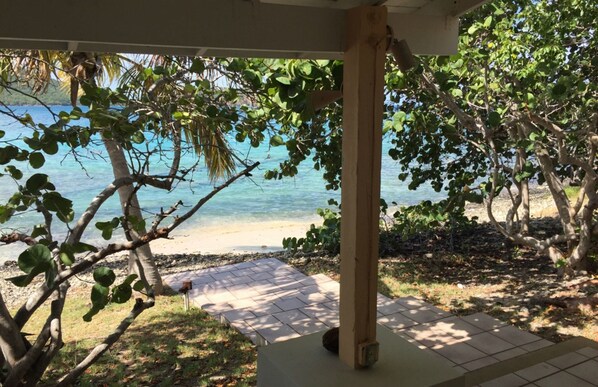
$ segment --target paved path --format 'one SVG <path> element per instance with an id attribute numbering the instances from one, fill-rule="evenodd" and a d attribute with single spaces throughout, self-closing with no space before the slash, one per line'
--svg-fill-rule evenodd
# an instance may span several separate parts
<path id="1" fill-rule="evenodd" d="M 307 276 L 296 269 L 273 258 L 164 276 L 164 280 L 172 289 L 180 289 L 184 280 L 191 280 L 193 285 L 190 295 L 192 304 L 207 311 L 211 315 L 234 327 L 258 345 L 265 345 L 324 330 L 339 324 L 338 311 L 339 283 L 322 274 Z M 482 313 L 461 317 L 454 316 L 432 305 L 413 297 L 391 298 L 378 294 L 378 323 L 389 328 L 423 350 L 440 358 L 464 373 L 486 367 L 554 344 L 528 332 L 520 330 Z M 577 381 L 579 386 L 598 386 L 598 351 L 588 347 L 585 352 L 571 354 L 576 360 L 567 360 L 557 364 L 541 363 L 530 370 L 523 370 L 503 376 L 506 380 L 496 379 L 501 386 L 535 383 L 539 385 L 552 385 L 549 379 L 557 377 L 554 381 Z"/>

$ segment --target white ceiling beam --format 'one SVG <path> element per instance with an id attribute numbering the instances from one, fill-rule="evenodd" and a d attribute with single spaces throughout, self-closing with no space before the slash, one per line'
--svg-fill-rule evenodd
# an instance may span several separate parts
<path id="1" fill-rule="evenodd" d="M 0 0 L 0 48 L 20 48 L 68 50 L 70 42 L 78 42 L 77 49 L 82 51 L 193 55 L 202 50 L 206 56 L 222 56 L 341 59 L 344 46 L 345 10 L 259 3 L 242 0 L 87 0 L 54 0 L 50 1 L 28 0 Z M 395 32 L 395 36 L 407 40 L 414 54 L 446 55 L 456 52 L 458 19 L 452 17 L 419 15 L 389 14 L 389 23 Z"/>
<path id="2" fill-rule="evenodd" d="M 459 17 L 474 9 L 479 7 L 485 3 L 486 3 L 490 0 L 453 0 L 451 1 L 430 1 L 421 7 L 414 13 L 425 15 L 447 15 L 453 17 Z"/>
<path id="3" fill-rule="evenodd" d="M 455 17 L 459 17 L 488 2 L 490 0 L 459 0 L 455 2 L 451 15 Z"/>

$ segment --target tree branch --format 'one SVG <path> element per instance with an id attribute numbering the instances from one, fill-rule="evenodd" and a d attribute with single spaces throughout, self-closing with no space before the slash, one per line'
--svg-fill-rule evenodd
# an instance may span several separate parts
<path id="1" fill-rule="evenodd" d="M 70 372 L 59 380 L 58 386 L 69 386 L 73 385 L 77 378 L 88 368 L 120 338 L 139 315 L 144 311 L 154 306 L 155 302 L 153 298 L 151 298 L 145 302 L 139 298 L 135 300 L 133 308 L 127 317 L 123 319 L 115 331 L 105 338 L 102 343 L 95 347 L 86 358 L 82 361 Z"/>

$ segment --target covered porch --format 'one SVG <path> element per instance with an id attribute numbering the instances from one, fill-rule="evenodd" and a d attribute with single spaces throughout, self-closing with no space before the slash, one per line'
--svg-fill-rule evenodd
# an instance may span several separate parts
<path id="1" fill-rule="evenodd" d="M 331 369 L 348 370 L 349 378 L 375 378 L 386 367 L 401 371 L 398 376 L 391 376 L 386 383 L 399 377 L 411 377 L 401 368 L 384 365 L 391 357 L 400 362 L 414 360 L 408 368 L 413 375 L 432 377 L 425 384 L 436 384 L 442 381 L 464 383 L 461 375 L 448 367 L 445 376 L 442 366 L 419 357 L 407 341 L 379 326 L 377 283 L 381 143 L 384 102 L 384 69 L 387 50 L 394 39 L 404 41 L 414 55 L 450 55 L 457 51 L 459 17 L 482 4 L 486 0 L 353 0 L 341 1 L 319 0 L 181 0 L 167 2 L 158 0 L 113 0 L 78 2 L 67 0 L 44 2 L 30 0 L 2 1 L 3 12 L 0 18 L 0 47 L 7 48 L 210 56 L 341 59 L 345 61 L 343 92 L 344 113 L 341 263 L 341 280 L 338 293 L 340 333 L 339 358 L 327 358 Z M 272 385 L 269 378 L 287 378 L 297 385 L 313 385 L 305 378 L 318 371 L 308 368 L 326 366 L 310 353 L 320 348 L 318 336 L 307 336 L 279 344 L 281 350 L 302 363 L 276 363 L 285 357 L 276 355 L 276 344 L 261 353 L 260 376 L 261 385 Z M 27 15 L 21 19 L 13 15 Z M 436 374 L 444 379 L 433 379 Z M 365 371 L 352 371 L 367 367 Z"/>

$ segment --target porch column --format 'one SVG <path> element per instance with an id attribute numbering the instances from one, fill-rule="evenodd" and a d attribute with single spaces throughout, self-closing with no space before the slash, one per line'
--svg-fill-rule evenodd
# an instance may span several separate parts
<path id="1" fill-rule="evenodd" d="M 344 54 L 342 180 L 341 267 L 340 292 L 340 329 L 339 356 L 343 362 L 353 368 L 362 368 L 371 365 L 377 360 L 378 348 L 376 337 L 378 247 L 382 122 L 384 103 L 383 85 L 385 64 L 387 12 L 386 7 L 374 6 L 362 6 L 347 11 L 346 47 Z"/>

